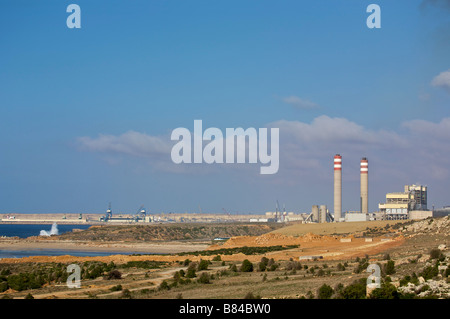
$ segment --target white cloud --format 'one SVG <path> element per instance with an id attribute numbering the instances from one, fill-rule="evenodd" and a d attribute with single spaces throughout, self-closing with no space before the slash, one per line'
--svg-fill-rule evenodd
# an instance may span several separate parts
<path id="1" fill-rule="evenodd" d="M 450 142 L 450 118 L 443 118 L 439 123 L 435 123 L 423 120 L 413 120 L 403 123 L 402 126 L 408 129 L 411 133 L 423 138 L 427 139 L 429 143 L 437 139 L 444 140 Z"/>
<path id="2" fill-rule="evenodd" d="M 122 153 L 134 156 L 151 157 L 155 157 L 163 156 L 170 153 L 171 148 L 170 139 L 166 139 L 161 137 L 153 136 L 133 131 L 129 131 L 119 136 L 100 134 L 98 138 L 84 137 L 78 138 L 78 143 L 83 149 L 95 152 Z"/>
<path id="3" fill-rule="evenodd" d="M 362 126 L 343 118 L 331 118 L 325 115 L 323 115 L 314 119 L 311 124 L 295 121 L 286 121 L 284 120 L 271 123 L 270 127 L 280 127 L 280 129 L 297 140 L 305 144 L 312 143 L 325 143 L 330 145 L 337 144 L 365 145 L 369 144 L 373 146 L 384 143 L 385 140 L 389 140 L 394 143 L 401 145 L 406 142 L 395 133 L 380 130 L 375 132 L 366 129 Z"/>
<path id="4" fill-rule="evenodd" d="M 433 79 L 431 84 L 436 87 L 440 87 L 445 89 L 449 91 L 450 93 L 450 70 L 449 70 L 442 72 Z"/>
<path id="5" fill-rule="evenodd" d="M 372 159 L 379 157 L 384 161 L 383 155 L 400 153 L 409 147 L 409 143 L 407 139 L 395 132 L 382 130 L 370 130 L 356 123 L 344 118 L 333 118 L 323 115 L 316 118 L 310 123 L 283 120 L 270 123 L 269 127 L 280 127 L 280 171 L 287 178 L 329 178 L 332 159 L 335 154 L 340 153 L 348 165 L 357 165 L 360 158 L 366 156 Z"/>
<path id="6" fill-rule="evenodd" d="M 290 96 L 282 99 L 285 103 L 292 105 L 297 108 L 302 109 L 314 109 L 319 107 L 317 104 L 305 99 L 300 98 L 296 96 Z"/>
<path id="7" fill-rule="evenodd" d="M 366 156 L 375 167 L 375 177 L 381 180 L 409 179 L 422 181 L 431 178 L 442 180 L 450 177 L 450 118 L 444 118 L 438 123 L 422 120 L 413 120 L 402 123 L 397 130 L 372 130 L 345 118 L 333 118 L 323 115 L 316 118 L 310 123 L 282 120 L 269 123 L 266 127 L 278 127 L 280 131 L 280 171 L 274 178 L 285 183 L 294 183 L 300 178 L 330 178 L 330 169 L 333 156 L 337 153 L 342 154 L 346 168 L 354 164 L 354 178 L 358 177 L 358 163 L 360 158 Z M 100 135 L 96 138 L 82 137 L 77 139 L 82 149 L 94 152 L 113 154 L 124 154 L 134 157 L 150 158 L 149 164 L 156 170 L 176 173 L 197 172 L 209 173 L 228 168 L 237 168 L 239 173 L 247 171 L 251 174 L 258 174 L 260 165 L 223 165 L 219 164 L 205 165 L 176 165 L 171 162 L 170 153 L 173 142 L 169 137 L 154 136 L 132 131 L 117 136 L 111 135 Z"/>
<path id="8" fill-rule="evenodd" d="M 270 127 L 280 127 L 280 178 L 288 180 L 298 179 L 311 182 L 315 179 L 329 179 L 332 157 L 339 152 L 344 158 L 344 169 L 348 168 L 351 172 L 348 178 L 358 180 L 358 163 L 361 157 L 368 157 L 375 174 L 371 177 L 387 183 L 391 181 L 403 181 L 407 183 L 419 181 L 442 180 L 450 178 L 450 118 L 444 118 L 438 123 L 422 120 L 415 120 L 402 123 L 398 130 L 370 130 L 361 125 L 344 118 L 333 118 L 326 116 L 319 116 L 310 123 L 295 121 L 277 121 L 269 124 Z"/>

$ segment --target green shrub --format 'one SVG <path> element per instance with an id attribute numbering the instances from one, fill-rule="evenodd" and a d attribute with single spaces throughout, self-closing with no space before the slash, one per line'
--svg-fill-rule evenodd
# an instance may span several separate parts
<path id="1" fill-rule="evenodd" d="M 168 284 L 166 280 L 163 280 L 160 285 L 159 284 L 158 290 L 162 291 L 165 290 L 170 290 L 169 284 Z"/>
<path id="2" fill-rule="evenodd" d="M 109 289 L 111 291 L 121 291 L 122 289 L 122 285 L 119 284 L 119 285 L 114 286 Z"/>
<path id="3" fill-rule="evenodd" d="M 205 284 L 209 284 L 211 278 L 209 274 L 205 272 L 204 274 L 203 272 L 197 280 L 198 283 Z"/>
<path id="4" fill-rule="evenodd" d="M 399 281 L 400 285 L 401 286 L 405 286 L 411 281 L 411 277 L 409 275 L 405 275 L 407 276 L 403 276 L 405 277 Z"/>
<path id="5" fill-rule="evenodd" d="M 333 291 L 332 287 L 326 284 L 323 284 L 318 290 L 317 297 L 318 295 L 318 299 L 330 299 L 333 293 Z"/>
<path id="6" fill-rule="evenodd" d="M 253 264 L 247 259 L 245 259 L 242 264 L 240 268 L 240 271 L 243 272 L 252 272 L 253 270 Z"/>
<path id="7" fill-rule="evenodd" d="M 278 268 L 279 264 L 275 263 L 274 259 L 272 257 L 267 263 L 267 270 L 270 271 L 274 271 Z"/>
<path id="8" fill-rule="evenodd" d="M 261 271 L 265 271 L 267 267 L 267 262 L 265 262 L 261 260 L 262 261 L 258 263 L 258 270 Z M 268 260 L 267 258 L 263 257 L 264 258 Z"/>
<path id="9" fill-rule="evenodd" d="M 2 281 L 1 283 L 0 281 L 0 293 L 6 291 L 8 288 L 8 283 L 6 281 Z"/>
<path id="10" fill-rule="evenodd" d="M 278 267 L 279 265 L 275 263 L 271 265 L 268 269 L 270 271 L 275 271 Z"/>
<path id="11" fill-rule="evenodd" d="M 120 267 L 125 268 L 133 268 L 152 269 L 158 269 L 162 266 L 166 264 L 166 262 L 156 261 L 151 261 L 148 260 L 144 261 L 130 261 Z"/>
<path id="12" fill-rule="evenodd" d="M 369 299 L 399 299 L 401 295 L 397 290 L 396 287 L 389 283 L 382 283 L 381 288 L 377 288 L 373 290 L 370 294 Z"/>
<path id="13" fill-rule="evenodd" d="M 439 272 L 438 273 L 438 268 L 437 264 L 434 266 L 429 266 L 425 267 L 421 273 L 419 275 L 423 277 L 426 280 L 432 279 L 437 276 Z"/>
<path id="14" fill-rule="evenodd" d="M 209 263 L 208 260 L 200 260 L 200 261 L 197 268 L 198 271 L 207 270 L 208 268 Z"/>
<path id="15" fill-rule="evenodd" d="M 433 259 L 438 259 L 439 261 L 443 261 L 445 260 L 445 256 L 440 249 L 432 249 L 430 252 L 430 258 Z"/>
<path id="16" fill-rule="evenodd" d="M 187 254 L 198 256 L 200 255 L 204 256 L 219 255 L 217 254 L 224 255 L 230 255 L 234 254 L 241 253 L 245 255 L 250 255 L 263 254 L 268 252 L 279 251 L 296 248 L 300 245 L 288 245 L 284 246 L 280 245 L 274 245 L 276 246 L 254 247 L 249 247 L 247 246 L 231 248 L 225 248 L 214 250 L 198 251 L 186 253 L 178 253 L 179 256 Z"/>
<path id="17" fill-rule="evenodd" d="M 176 271 L 174 274 L 173 278 L 177 283 L 181 278 L 182 277 L 179 271 Z"/>
<path id="18" fill-rule="evenodd" d="M 365 258 L 359 260 L 359 264 L 355 267 L 354 272 L 355 273 L 360 273 L 366 271 L 367 267 L 368 269 L 369 263 L 365 260 L 367 259 L 363 259 Z"/>
<path id="19" fill-rule="evenodd" d="M 366 297 L 366 278 L 361 278 L 360 280 L 354 281 L 351 285 L 347 286 L 340 291 L 339 296 L 340 298 L 347 299 L 365 299 Z"/>
<path id="20" fill-rule="evenodd" d="M 196 276 L 196 272 L 197 264 L 193 262 L 192 262 L 187 269 L 186 275 L 184 275 L 188 278 L 195 278 Z"/>
<path id="21" fill-rule="evenodd" d="M 187 259 L 183 262 L 184 266 L 187 266 L 192 262 L 188 259 Z"/>
<path id="22" fill-rule="evenodd" d="M 20 291 L 30 289 L 36 289 L 41 288 L 44 283 L 45 283 L 41 278 L 37 278 L 34 273 L 19 273 L 21 274 L 12 275 L 8 276 L 7 283 L 9 287 L 17 291 Z"/>
<path id="23" fill-rule="evenodd" d="M 335 292 L 339 293 L 338 294 L 343 290 L 344 286 L 342 283 L 338 283 L 335 288 L 335 290 L 334 288 Z"/>
<path id="24" fill-rule="evenodd" d="M 1 276 L 7 276 L 11 274 L 11 272 L 9 268 L 4 268 L 6 269 L 2 269 L 2 271 L 0 273 Z"/>
<path id="25" fill-rule="evenodd" d="M 384 266 L 384 274 L 387 275 L 391 275 L 395 273 L 395 262 L 392 260 L 388 260 L 388 261 Z"/>
<path id="26" fill-rule="evenodd" d="M 433 259 L 437 259 L 439 258 L 441 254 L 441 250 L 437 249 L 432 249 L 430 252 L 430 258 Z"/>

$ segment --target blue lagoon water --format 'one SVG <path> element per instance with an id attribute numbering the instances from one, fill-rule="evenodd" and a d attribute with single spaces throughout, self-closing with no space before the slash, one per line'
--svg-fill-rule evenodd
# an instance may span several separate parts
<path id="1" fill-rule="evenodd" d="M 51 224 L 0 224 L 0 237 L 3 236 L 11 237 L 16 236 L 20 238 L 26 238 L 32 236 L 39 236 L 41 230 L 50 231 L 52 226 Z M 61 234 L 71 231 L 75 228 L 76 229 L 87 229 L 92 225 L 74 225 L 60 224 L 62 225 L 57 225 L 58 229 L 58 233 Z"/>
<path id="2" fill-rule="evenodd" d="M 71 249 L 64 250 L 56 249 L 37 249 L 20 250 L 8 249 L 0 249 L 0 258 L 19 258 L 33 256 L 58 256 L 62 255 L 81 256 L 105 256 L 117 254 L 121 254 L 128 255 L 136 252 L 117 252 L 91 251 Z M 39 236 L 42 230 L 50 232 L 52 225 L 50 224 L 0 224 L 0 236 L 26 238 L 32 236 Z M 57 226 L 59 235 L 73 230 L 74 229 L 87 229 L 92 225 L 72 225 L 62 224 Z"/>

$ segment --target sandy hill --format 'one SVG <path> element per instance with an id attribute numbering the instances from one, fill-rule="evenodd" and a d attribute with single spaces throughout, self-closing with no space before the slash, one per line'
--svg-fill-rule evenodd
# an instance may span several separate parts
<path id="1" fill-rule="evenodd" d="M 272 231 L 273 234 L 279 234 L 293 236 L 302 236 L 306 234 L 311 233 L 318 235 L 342 235 L 365 231 L 369 228 L 381 228 L 387 225 L 393 225 L 399 223 L 403 223 L 406 221 L 378 221 L 356 222 L 334 223 L 322 223 L 300 224 L 296 224 L 288 226 Z"/>

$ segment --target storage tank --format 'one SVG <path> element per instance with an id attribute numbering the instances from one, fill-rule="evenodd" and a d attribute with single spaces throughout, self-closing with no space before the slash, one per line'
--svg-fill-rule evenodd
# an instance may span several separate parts
<path id="1" fill-rule="evenodd" d="M 319 220 L 320 218 L 319 222 L 322 223 L 326 223 L 327 207 L 326 205 L 320 205 L 319 210 L 319 217 L 320 215 Z"/>
<path id="2" fill-rule="evenodd" d="M 313 205 L 312 208 L 312 221 L 315 222 L 319 222 L 319 209 L 318 205 Z"/>

